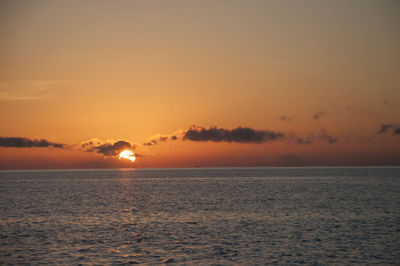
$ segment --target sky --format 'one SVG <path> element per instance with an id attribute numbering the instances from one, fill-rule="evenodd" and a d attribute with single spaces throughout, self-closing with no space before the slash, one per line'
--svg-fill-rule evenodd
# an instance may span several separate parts
<path id="1" fill-rule="evenodd" d="M 238 1 L 234 0 L 206 1 L 110 1 L 40 0 L 24 1 L 0 0 L 0 169 L 109 168 L 212 167 L 283 166 L 347 166 L 400 165 L 400 5 L 398 1 L 382 0 L 310 1 Z M 136 162 L 118 158 L 118 153 L 127 148 L 136 154 Z"/>

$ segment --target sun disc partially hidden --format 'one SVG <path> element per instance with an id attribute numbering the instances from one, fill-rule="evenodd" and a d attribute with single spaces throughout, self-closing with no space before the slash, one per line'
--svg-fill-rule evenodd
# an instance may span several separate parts
<path id="1" fill-rule="evenodd" d="M 133 152 L 129 150 L 126 150 L 122 151 L 119 155 L 119 159 L 125 159 L 129 160 L 133 162 L 135 162 L 136 158 L 137 157 L 135 157 Z"/>

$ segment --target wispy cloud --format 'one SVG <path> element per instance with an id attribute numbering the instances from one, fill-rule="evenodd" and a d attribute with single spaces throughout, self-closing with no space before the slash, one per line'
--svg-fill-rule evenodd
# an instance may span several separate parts
<path id="1" fill-rule="evenodd" d="M 56 89 L 74 85 L 75 83 L 71 81 L 51 80 L 23 80 L 21 81 L 13 81 L 0 83 L 0 101 L 17 101 L 32 100 L 46 98 L 50 97 L 54 95 L 54 90 Z"/>
<path id="2" fill-rule="evenodd" d="M 327 113 L 323 111 L 318 111 L 314 113 L 312 117 L 314 120 L 318 120 L 319 119 L 323 116 L 327 115 Z"/>
<path id="3" fill-rule="evenodd" d="M 322 129 L 321 131 L 317 133 L 311 132 L 308 136 L 304 137 L 300 137 L 293 133 L 288 134 L 287 138 L 289 142 L 289 143 L 300 144 L 312 144 L 317 140 L 329 143 L 329 144 L 333 144 L 338 142 L 338 138 L 333 136 L 329 135 L 326 130 Z"/>
<path id="4" fill-rule="evenodd" d="M 400 135 L 400 123 L 392 123 L 390 124 L 382 124 L 380 127 L 379 131 L 376 133 L 381 134 L 387 133 L 391 131 L 393 134 L 394 135 Z"/>
<path id="5" fill-rule="evenodd" d="M 65 144 L 53 142 L 47 140 L 42 138 L 40 139 L 35 139 L 20 137 L 0 137 L 0 147 L 4 147 L 25 148 L 46 147 L 63 148 L 65 147 Z"/>
<path id="6" fill-rule="evenodd" d="M 171 134 L 167 135 L 158 134 L 154 135 L 149 138 L 148 138 L 146 142 L 142 143 L 143 146 L 152 146 L 164 143 L 173 142 L 178 140 L 182 140 L 184 135 L 186 134 L 187 130 L 181 129 L 180 129 Z"/>
<path id="7" fill-rule="evenodd" d="M 282 122 L 283 121 L 289 122 L 293 120 L 293 117 L 291 116 L 283 115 L 279 118 Z"/>
<path id="8" fill-rule="evenodd" d="M 328 133 L 324 130 L 322 130 L 317 136 L 318 139 L 324 141 L 328 142 L 329 144 L 333 144 L 339 141 L 338 140 L 336 137 L 335 137 L 328 135 Z"/>
<path id="9" fill-rule="evenodd" d="M 163 135 L 157 135 L 150 138 L 150 140 L 142 144 L 144 146 L 153 146 L 158 144 L 167 142 L 168 141 L 174 141 L 178 139 L 178 136 L 175 134 L 169 136 Z"/>

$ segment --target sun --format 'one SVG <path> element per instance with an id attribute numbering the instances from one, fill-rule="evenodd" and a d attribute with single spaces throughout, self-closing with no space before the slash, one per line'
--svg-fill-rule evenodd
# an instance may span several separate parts
<path id="1" fill-rule="evenodd" d="M 133 152 L 129 150 L 123 150 L 119 155 L 119 159 L 125 159 L 129 160 L 133 162 L 135 162 L 136 158 L 137 157 L 135 157 Z"/>

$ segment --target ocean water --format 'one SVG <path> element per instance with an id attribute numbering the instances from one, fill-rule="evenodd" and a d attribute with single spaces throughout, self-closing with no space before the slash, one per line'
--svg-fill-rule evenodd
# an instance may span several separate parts
<path id="1" fill-rule="evenodd" d="M 0 264 L 48 264 L 87 265 L 164 264 L 231 265 L 240 264 L 262 265 L 267 264 L 400 264 L 400 168 L 257 168 L 110 170 L 4 171 L 0 173 Z"/>

